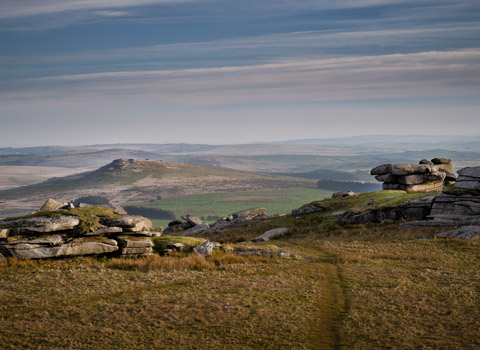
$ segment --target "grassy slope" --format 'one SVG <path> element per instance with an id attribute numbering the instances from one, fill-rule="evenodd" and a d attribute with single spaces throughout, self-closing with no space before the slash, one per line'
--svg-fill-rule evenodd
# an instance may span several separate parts
<path id="1" fill-rule="evenodd" d="M 399 231 L 396 225 L 359 225 L 344 227 L 335 224 L 334 217 L 325 217 L 324 211 L 299 218 L 283 217 L 262 224 L 249 224 L 238 229 L 206 237 L 222 241 L 232 241 L 242 235 L 248 238 L 273 227 L 290 226 L 290 236 L 257 245 L 276 245 L 312 258 L 312 262 L 269 259 L 255 259 L 218 255 L 208 259 L 193 257 L 152 258 L 146 261 L 100 262 L 84 259 L 71 263 L 56 261 L 44 263 L 17 263 L 0 265 L 0 298 L 10 302 L 0 304 L 0 318 L 3 324 L 0 339 L 4 348 L 119 348 L 180 348 L 219 349 L 223 348 L 318 349 L 477 349 L 480 345 L 477 332 L 480 325 L 480 302 L 478 291 L 480 287 L 480 240 L 462 241 L 444 239 L 410 240 L 421 237 L 432 237 L 432 233 Z M 335 201 L 335 210 L 357 207 L 365 198 Z M 369 194 L 377 198 L 379 206 L 393 200 L 391 193 Z M 402 201 L 407 197 L 398 191 L 395 201 Z"/>
<path id="2" fill-rule="evenodd" d="M 272 214 L 286 214 L 291 212 L 291 210 L 297 208 L 306 202 L 321 199 L 330 196 L 332 192 L 314 188 L 299 188 L 295 189 L 275 190 L 260 191 L 215 193 L 183 196 L 164 199 L 147 205 L 149 207 L 159 208 L 172 211 L 179 217 L 182 215 L 193 214 L 200 216 L 225 216 L 237 211 L 253 207 L 263 207 L 267 209 L 267 213 Z M 166 224 L 169 220 L 153 220 L 154 224 L 161 226 Z"/>

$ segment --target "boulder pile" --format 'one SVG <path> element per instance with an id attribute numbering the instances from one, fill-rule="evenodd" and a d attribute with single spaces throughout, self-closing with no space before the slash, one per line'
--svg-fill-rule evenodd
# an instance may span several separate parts
<path id="1" fill-rule="evenodd" d="M 113 209 L 102 207 L 90 207 L 62 209 L 64 205 L 56 206 L 53 200 L 49 200 L 42 208 L 42 210 L 26 217 L 0 220 L 0 258 L 13 257 L 20 259 L 34 259 L 88 255 L 104 255 L 138 257 L 152 254 L 153 244 L 148 237 L 162 234 L 151 231 L 152 225 L 151 221 L 141 216 L 120 214 L 115 213 Z"/>
<path id="2" fill-rule="evenodd" d="M 445 158 L 435 158 L 430 161 L 425 159 L 420 161 L 419 164 L 386 164 L 375 167 L 371 171 L 371 175 L 375 176 L 376 180 L 383 182 L 383 190 L 403 190 L 410 193 L 427 192 L 442 190 L 445 184 L 450 184 L 455 182 L 457 177 L 454 173 L 454 166 L 451 159 Z"/>

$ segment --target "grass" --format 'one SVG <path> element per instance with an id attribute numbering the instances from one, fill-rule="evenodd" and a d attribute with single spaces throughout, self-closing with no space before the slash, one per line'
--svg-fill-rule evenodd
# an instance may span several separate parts
<path id="1" fill-rule="evenodd" d="M 234 212 L 253 207 L 263 207 L 267 209 L 267 213 L 272 214 L 285 214 L 309 201 L 322 199 L 330 196 L 333 192 L 314 188 L 297 188 L 293 189 L 277 190 L 227 192 L 182 196 L 162 200 L 146 205 L 150 207 L 173 211 L 179 218 L 181 215 L 192 214 L 206 218 L 209 216 L 217 216 L 221 217 L 226 216 Z M 155 226 L 164 226 L 169 220 L 152 220 Z M 217 220 L 205 220 L 211 222 Z"/>
<path id="2" fill-rule="evenodd" d="M 480 238 L 469 241 L 435 238 L 431 232 L 407 231 L 399 230 L 396 224 L 378 224 L 342 226 L 335 223 L 335 217 L 325 217 L 325 211 L 296 218 L 283 216 L 264 223 L 249 223 L 233 230 L 208 235 L 204 238 L 225 242 L 247 239 L 274 227 L 289 227 L 289 235 L 270 242 L 256 243 L 247 246 L 267 248 L 273 246 L 298 253 L 309 260 L 290 260 L 261 257 L 241 257 L 219 252 L 208 258 L 185 254 L 163 257 L 155 256 L 138 260 L 113 259 L 105 261 L 92 259 L 58 260 L 35 262 L 9 260 L 0 264 L 0 299 L 8 302 L 0 303 L 0 341 L 4 349 L 28 348 L 179 349 L 402 349 L 478 349 L 480 345 L 478 334 L 480 323 Z M 333 210 L 362 207 L 363 201 L 374 195 L 380 205 L 411 198 L 401 193 L 376 193 L 330 202 Z M 169 241 L 180 241 L 194 246 L 204 240 L 197 237 L 154 237 L 155 246 L 159 249 Z"/>

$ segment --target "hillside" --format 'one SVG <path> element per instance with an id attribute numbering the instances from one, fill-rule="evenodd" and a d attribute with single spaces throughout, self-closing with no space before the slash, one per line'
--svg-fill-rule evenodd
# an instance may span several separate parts
<path id="1" fill-rule="evenodd" d="M 232 191 L 256 191 L 260 190 L 315 187 L 315 182 L 311 180 L 243 172 L 214 166 L 179 163 L 173 163 L 150 160 L 118 159 L 94 171 L 57 178 L 38 184 L 0 191 L 0 210 L 15 209 L 35 209 L 44 202 L 46 198 L 53 197 L 61 201 L 68 201 L 84 196 L 92 195 L 105 197 L 113 204 L 125 204 L 144 203 L 160 199 L 183 195 Z"/>

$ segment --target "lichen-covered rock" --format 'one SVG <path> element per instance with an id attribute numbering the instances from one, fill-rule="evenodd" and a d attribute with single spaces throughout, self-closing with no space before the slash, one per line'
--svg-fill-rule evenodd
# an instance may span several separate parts
<path id="1" fill-rule="evenodd" d="M 288 229 L 286 228 L 277 228 L 275 229 L 274 229 L 267 231 L 261 235 L 257 236 L 253 241 L 267 241 L 271 239 L 271 238 L 283 236 L 288 232 Z"/>
<path id="2" fill-rule="evenodd" d="M 54 211 L 59 209 L 63 207 L 63 204 L 51 198 L 49 198 L 40 209 L 40 211 Z"/>
<path id="3" fill-rule="evenodd" d="M 391 164 L 385 164 L 376 167 L 371 170 L 370 174 L 373 175 L 382 175 L 391 173 Z"/>
<path id="4" fill-rule="evenodd" d="M 84 233 L 85 236 L 99 236 L 111 234 L 116 233 L 122 233 L 123 231 L 124 230 L 120 227 L 107 227 L 105 228 L 99 229 L 95 231 L 91 232 Z"/>
<path id="5" fill-rule="evenodd" d="M 440 172 L 440 171 L 435 173 L 419 174 L 414 174 L 410 175 L 398 176 L 397 179 L 398 183 L 405 185 L 416 185 L 433 182 L 442 182 L 444 181 L 446 177 L 446 173 L 444 172 Z"/>
<path id="6" fill-rule="evenodd" d="M 7 221 L 0 221 L 0 225 L 11 229 L 16 234 L 34 234 L 68 230 L 75 228 L 80 222 L 79 218 L 77 216 L 63 215 L 62 216 L 50 217 L 41 217 L 43 216 L 25 218 Z"/>
<path id="7" fill-rule="evenodd" d="M 123 216 L 115 218 L 106 219 L 103 223 L 108 226 L 113 226 L 120 227 L 126 232 L 140 232 L 146 230 L 152 229 L 152 222 L 148 219 L 144 217 L 136 215 L 126 215 L 128 216 Z"/>

